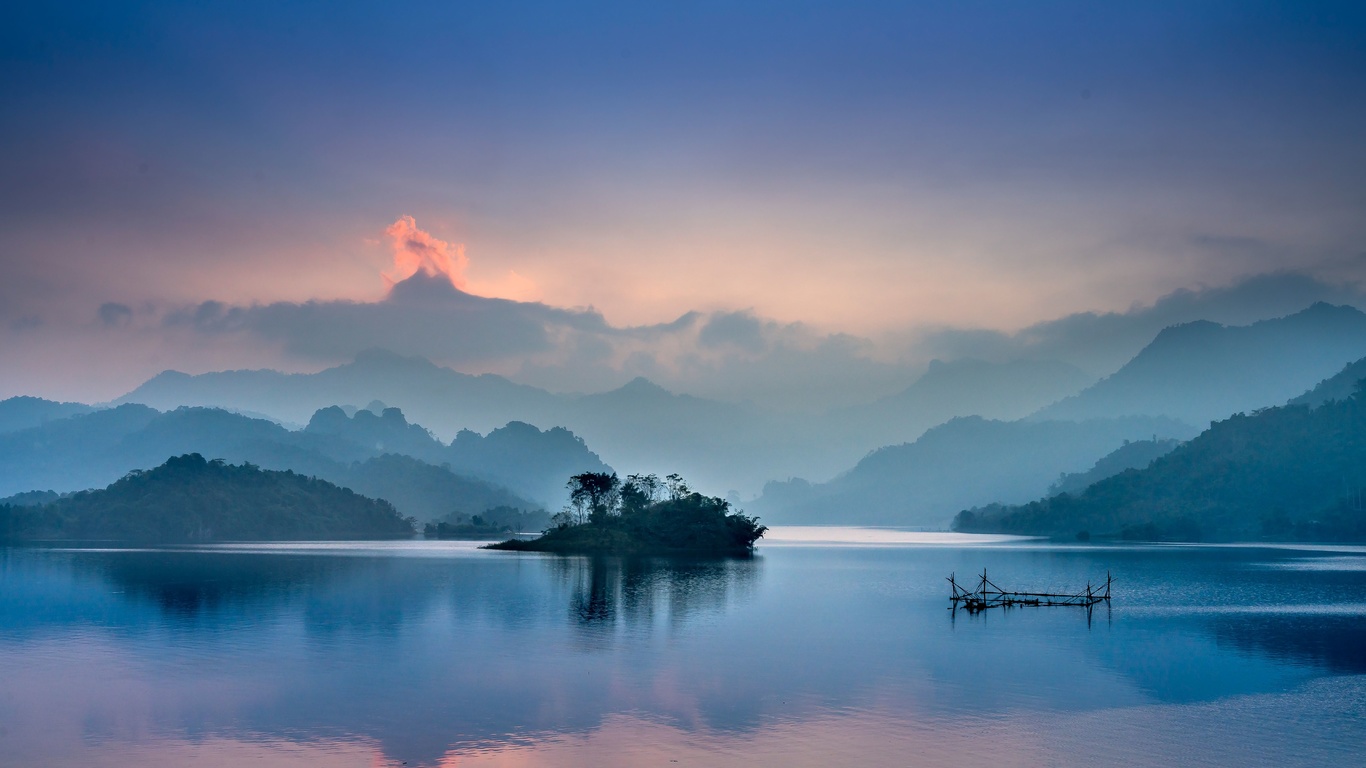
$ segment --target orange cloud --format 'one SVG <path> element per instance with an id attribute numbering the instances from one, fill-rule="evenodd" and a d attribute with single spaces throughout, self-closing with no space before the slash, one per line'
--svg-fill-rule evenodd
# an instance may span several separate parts
<path id="1" fill-rule="evenodd" d="M 414 217 L 406 215 L 400 217 L 384 231 L 392 240 L 395 262 L 395 273 L 384 276 L 393 284 L 412 276 L 420 270 L 429 276 L 445 275 L 456 288 L 465 290 L 467 286 L 465 271 L 468 265 L 464 244 L 446 242 L 417 227 Z"/>

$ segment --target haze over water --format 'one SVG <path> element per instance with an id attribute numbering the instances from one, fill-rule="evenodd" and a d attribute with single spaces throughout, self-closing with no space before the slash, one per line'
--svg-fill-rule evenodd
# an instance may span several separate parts
<path id="1" fill-rule="evenodd" d="M 280 544 L 219 546 L 194 551 L 10 548 L 0 554 L 0 761 L 4 765 L 599 765 L 1173 765 L 1355 765 L 1366 734 L 1366 547 L 1061 546 L 1014 539 L 851 529 L 779 530 L 749 560 L 631 561 L 529 556 L 479 551 L 462 542 Z M 1079 587 L 1113 573 L 1117 580 L 1111 609 L 1038 608 L 970 616 L 948 611 L 946 575 L 969 577 L 985 566 L 1001 585 L 1024 589 Z"/>

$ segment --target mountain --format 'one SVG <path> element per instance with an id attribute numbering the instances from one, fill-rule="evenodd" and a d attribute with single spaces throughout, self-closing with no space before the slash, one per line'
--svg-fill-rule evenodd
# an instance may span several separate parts
<path id="1" fill-rule="evenodd" d="M 748 483 L 756 489 L 764 479 L 813 462 L 803 457 L 824 455 L 821 441 L 809 439 L 810 431 L 753 405 L 737 405 L 671 393 L 641 378 L 609 392 L 589 395 L 557 395 L 492 375 L 472 376 L 434 365 L 428 361 L 376 350 L 359 355 L 354 362 L 311 374 L 286 374 L 273 371 L 233 371 L 192 375 L 170 371 L 160 374 L 116 401 L 124 404 L 137 403 L 168 410 L 183 406 L 213 407 L 259 412 L 287 422 L 309 422 L 316 411 L 339 404 L 379 400 L 398 407 L 415 421 L 441 435 L 454 436 L 466 429 L 483 433 L 513 422 L 565 428 L 582 437 L 613 464 L 644 472 L 684 472 L 707 487 L 736 488 Z"/>
<path id="2" fill-rule="evenodd" d="M 85 404 L 68 402 L 57 402 L 34 397 L 20 396 L 0 401 L 0 433 L 11 432 L 42 425 L 48 422 L 90 412 L 96 409 Z"/>
<path id="3" fill-rule="evenodd" d="M 514 383 L 498 375 L 468 375 L 432 364 L 423 358 L 402 356 L 380 349 L 360 353 L 353 362 L 310 374 L 289 374 L 268 370 L 238 370 L 191 375 L 174 371 L 160 373 L 114 403 L 141 403 L 164 411 L 187 405 L 253 411 L 289 422 L 306 423 L 317 410 L 334 405 L 379 400 L 399 407 L 415 421 L 450 435 L 463 428 L 485 431 L 518 419 L 539 423 L 554 423 L 546 417 L 557 411 L 559 398 L 543 390 Z"/>
<path id="4" fill-rule="evenodd" d="M 570 476 L 584 472 L 611 472 L 610 468 L 574 433 L 560 427 L 544 431 L 521 422 L 511 422 L 483 436 L 470 430 L 461 430 L 450 445 L 443 444 L 427 428 L 407 422 L 400 408 L 384 408 L 378 416 L 370 410 L 358 410 L 349 418 L 340 407 L 333 406 L 316 412 L 303 432 L 310 437 L 341 440 L 377 454 L 400 454 L 444 467 L 457 474 L 480 479 L 507 487 L 548 507 L 559 508 L 566 496 L 565 482 Z M 465 510 L 461 512 L 478 513 L 481 509 Z"/>
<path id="5" fill-rule="evenodd" d="M 289 472 L 265 471 L 250 465 L 234 466 L 192 454 L 172 458 L 154 469 L 130 473 L 103 490 L 81 492 L 44 506 L 0 506 L 0 537 L 10 540 L 41 539 L 67 539 L 171 542 L 409 537 L 415 533 L 411 521 L 404 520 L 389 503 L 368 498 L 324 481 Z"/>
<path id="6" fill-rule="evenodd" d="M 408 456 L 393 454 L 386 454 L 321 475 L 364 495 L 388 501 L 406 515 L 425 521 L 444 519 L 454 516 L 470 516 L 495 508 L 508 508 L 531 511 L 539 506 L 503 487 L 480 479 L 454 474 L 449 468 L 433 465 Z"/>
<path id="7" fill-rule="evenodd" d="M 673 393 L 643 378 L 638 378 L 613 391 L 576 397 L 561 421 L 627 471 L 665 475 L 676 472 L 694 479 L 702 487 L 732 490 L 752 486 L 810 460 L 821 451 L 810 439 L 808 430 L 784 416 L 749 404 L 733 404 Z"/>
<path id="8" fill-rule="evenodd" d="M 452 469 L 450 460 L 464 456 L 473 464 L 494 465 L 498 460 L 467 444 L 457 451 L 434 440 L 424 429 L 410 424 L 396 408 L 378 417 L 364 410 L 350 420 L 337 409 L 314 420 L 320 424 L 339 414 L 346 425 L 339 429 L 290 431 L 275 423 L 215 409 L 183 408 L 164 414 L 142 405 L 123 405 L 0 436 L 0 495 L 36 490 L 68 492 L 104 486 L 129 472 L 155 466 L 169 456 L 191 453 L 314 476 L 393 502 L 403 514 L 430 520 L 453 513 L 475 514 L 498 505 L 530 510 L 547 503 L 506 488 L 503 483 Z M 537 460 L 501 476 L 542 490 L 556 484 L 563 489 L 562 467 L 583 467 L 582 471 L 598 471 L 606 467 L 576 438 L 536 432 L 545 438 L 522 434 L 522 449 Z M 377 434 L 385 430 L 408 439 L 373 442 Z M 394 455 L 389 448 L 416 449 L 420 457 Z M 547 465 L 557 472 L 553 478 L 538 475 Z M 354 423 L 356 439 L 345 433 Z M 425 462 L 422 458 L 441 460 L 440 464 Z"/>
<path id="9" fill-rule="evenodd" d="M 947 362 L 935 359 L 931 362 L 926 372 L 911 385 L 900 392 L 869 404 L 842 409 L 830 415 L 829 434 L 842 436 L 850 445 L 888 445 L 914 440 L 929 428 L 959 416 L 980 416 L 987 419 L 1010 420 L 1022 418 L 1060 399 L 1077 393 L 1095 381 L 1094 377 L 1067 363 L 1048 360 L 1020 360 L 1003 363 L 966 359 Z"/>
<path id="10" fill-rule="evenodd" d="M 1320 406 L 1290 405 L 1231 416 L 1142 469 L 1132 469 L 1093 484 L 1077 495 L 1064 494 L 1017 506 L 997 505 L 962 512 L 955 520 L 954 529 L 1063 536 L 1222 541 L 1253 540 L 1366 540 L 1366 388 L 1348 398 L 1329 401 Z"/>
<path id="11" fill-rule="evenodd" d="M 1096 482 L 1118 474 L 1126 470 L 1146 467 L 1154 460 L 1169 453 L 1181 444 L 1177 439 L 1152 439 L 1148 440 L 1125 441 L 1123 445 L 1100 459 L 1089 469 L 1084 472 L 1064 474 L 1048 488 L 1049 496 L 1064 493 L 1077 494 Z"/>
<path id="12" fill-rule="evenodd" d="M 1355 308 L 1318 303 L 1296 314 L 1234 328 L 1207 322 L 1186 323 L 1165 329 L 1133 359 L 1110 376 L 1079 393 L 1039 411 L 1033 418 L 1040 420 L 1079 419 L 1135 415 L 1168 416 L 1199 426 L 1241 411 L 1281 404 L 1341 369 L 1344 363 L 1366 357 L 1366 315 Z"/>
<path id="13" fill-rule="evenodd" d="M 1288 405 L 1307 405 L 1316 407 L 1331 401 L 1348 399 L 1357 391 L 1358 385 L 1366 376 L 1366 357 L 1346 365 L 1341 371 L 1322 381 L 1311 390 L 1289 401 Z"/>
<path id="14" fill-rule="evenodd" d="M 937 362 L 905 391 L 868 406 L 819 416 L 793 416 L 748 403 L 728 403 L 671 392 L 641 377 L 612 391 L 584 395 L 558 395 L 489 375 L 471 376 L 416 359 L 374 349 L 350 363 L 312 374 L 287 374 L 271 371 L 231 371 L 193 376 L 174 372 L 162 373 L 118 400 L 123 403 L 143 403 L 163 410 L 191 404 L 257 412 L 288 422 L 306 422 L 320 409 L 339 404 L 381 401 L 398 407 L 414 421 L 449 439 L 466 431 L 485 432 L 512 422 L 564 428 L 584 439 L 608 463 L 631 471 L 686 474 L 704 487 L 755 493 L 768 478 L 797 473 L 826 478 L 877 446 L 916 438 L 927 428 L 955 415 L 979 414 L 1014 419 L 1089 384 L 1088 375 L 1063 363 L 1026 361 L 998 365 L 979 361 Z M 435 461 L 412 445 L 400 452 Z M 386 433 L 388 439 L 423 441 L 421 437 Z"/>
<path id="15" fill-rule="evenodd" d="M 566 495 L 566 482 L 571 476 L 587 472 L 610 472 L 611 468 L 587 447 L 585 440 L 566 429 L 557 427 L 542 431 L 533 425 L 514 421 L 483 435 L 463 429 L 445 450 L 446 461 L 460 473 L 488 480 L 514 489 L 530 498 L 540 501 L 550 510 L 557 511 Z"/>
<path id="16" fill-rule="evenodd" d="M 914 442 L 875 450 L 846 473 L 825 484 L 812 484 L 800 479 L 768 484 L 762 497 L 748 507 L 769 523 L 872 524 L 941 528 L 960 509 L 1006 499 L 1022 501 L 1040 496 L 1060 473 L 1080 471 L 1128 440 L 1159 437 L 1189 438 L 1195 430 L 1172 419 L 1140 417 L 1081 421 L 1000 421 L 963 416 L 931 429 Z"/>

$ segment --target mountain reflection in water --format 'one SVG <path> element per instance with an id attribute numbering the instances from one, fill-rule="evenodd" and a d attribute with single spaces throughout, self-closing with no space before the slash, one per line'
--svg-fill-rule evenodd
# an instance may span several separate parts
<path id="1" fill-rule="evenodd" d="M 337 764 L 436 764 L 633 765 L 677 759 L 696 764 L 903 764 L 912 753 L 928 764 L 1162 764 L 1193 757 L 1219 763 L 1350 764 L 1366 732 L 1366 573 L 1342 553 L 1258 548 L 1062 547 L 1009 540 L 916 542 L 862 532 L 854 542 L 824 546 L 820 533 L 744 560 L 598 559 L 484 552 L 459 542 L 251 545 L 175 551 L 0 550 L 0 750 L 15 765 Z M 986 568 L 1005 582 L 1036 588 L 1082 583 L 1112 569 L 1119 577 L 1113 611 L 1089 624 L 1082 609 L 1017 609 L 968 618 L 948 612 L 944 575 Z"/>

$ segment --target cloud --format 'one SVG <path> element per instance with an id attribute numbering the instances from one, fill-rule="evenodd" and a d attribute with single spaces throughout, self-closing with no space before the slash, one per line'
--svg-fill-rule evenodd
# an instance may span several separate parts
<path id="1" fill-rule="evenodd" d="M 1175 290 L 1148 306 L 1136 305 L 1125 312 L 1072 314 L 1058 319 L 1035 324 L 1014 333 L 945 327 L 924 332 L 912 346 L 916 356 L 931 358 L 954 359 L 969 357 L 1003 362 L 1021 358 L 1063 360 L 1099 376 L 1117 370 L 1165 327 L 1201 319 L 1229 325 L 1244 325 L 1264 319 L 1295 313 L 1318 301 L 1366 306 L 1366 295 L 1357 283 L 1331 283 L 1299 272 L 1278 272 L 1252 276 L 1227 286 Z"/>
<path id="2" fill-rule="evenodd" d="M 133 311 L 128 305 L 112 302 L 106 302 L 99 307 L 98 316 L 102 325 L 107 328 L 117 328 L 126 327 L 132 319 Z"/>
<path id="3" fill-rule="evenodd" d="M 402 215 L 384 231 L 391 240 L 395 262 L 393 274 L 387 276 L 390 281 L 395 284 L 420 273 L 430 277 L 445 276 L 456 289 L 467 289 L 468 282 L 465 276 L 468 260 L 463 244 L 446 242 L 417 227 L 414 216 Z"/>
<path id="4" fill-rule="evenodd" d="M 699 341 L 702 346 L 712 348 L 730 345 L 752 353 L 762 352 L 767 346 L 764 325 L 750 310 L 736 312 L 715 313 L 702 328 L 699 334 Z"/>
<path id="5" fill-rule="evenodd" d="M 1316 301 L 1366 304 L 1355 285 L 1335 285 L 1296 273 L 1263 274 L 1230 286 L 1176 291 L 1151 304 L 1116 313 L 1077 313 L 1010 333 L 960 328 L 940 328 L 875 339 L 824 331 L 802 323 L 782 323 L 750 311 L 688 312 L 669 322 L 637 326 L 614 326 L 598 311 L 479 296 L 455 288 L 446 275 L 420 270 L 393 285 L 385 299 L 373 302 L 337 301 L 281 302 L 243 307 L 209 300 L 165 315 L 164 325 L 223 342 L 239 341 L 281 350 L 287 360 L 335 364 L 373 347 L 425 358 L 471 373 L 500 372 L 518 381 L 556 391 L 603 392 L 641 374 L 674 391 L 732 401 L 749 400 L 786 409 L 812 411 L 866 402 L 904 389 L 922 373 L 931 359 L 1060 360 L 1099 376 L 1121 366 L 1167 325 L 1202 319 L 1237 325 L 1296 312 Z"/>
<path id="6" fill-rule="evenodd" d="M 283 302 L 248 306 L 232 306 L 212 300 L 166 314 L 163 325 L 210 335 L 243 334 L 280 345 L 291 356 L 327 362 L 348 359 L 364 349 L 383 348 L 406 355 L 417 355 L 470 369 L 491 368 L 514 364 L 529 357 L 548 356 L 591 349 L 594 363 L 604 359 L 603 347 L 633 341 L 644 343 L 693 326 L 697 316 L 691 313 L 667 324 L 621 328 L 610 326 L 601 314 L 591 309 L 562 309 L 539 303 L 476 296 L 453 287 L 446 273 L 433 275 L 422 269 L 393 285 L 385 299 L 375 302 L 335 301 Z"/>

